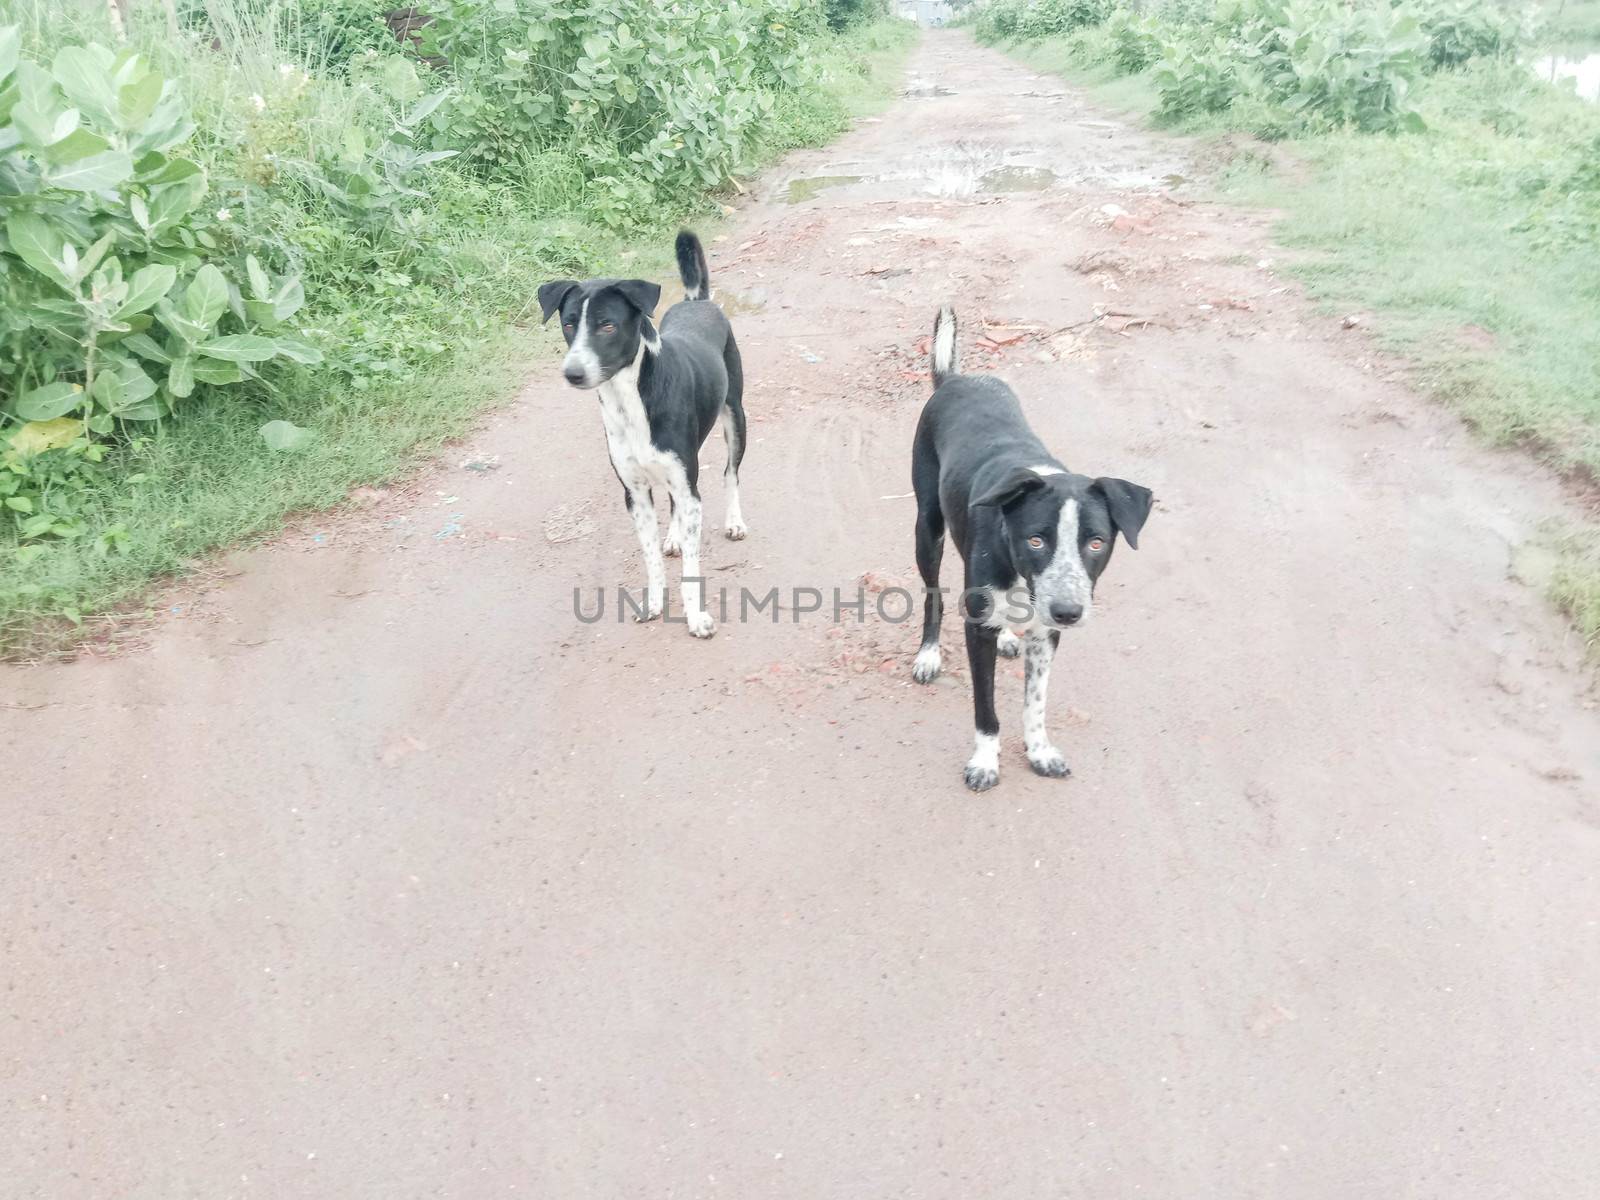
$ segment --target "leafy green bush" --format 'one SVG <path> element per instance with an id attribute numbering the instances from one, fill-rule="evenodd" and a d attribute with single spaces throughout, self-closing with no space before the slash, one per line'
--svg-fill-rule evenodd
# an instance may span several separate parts
<path id="1" fill-rule="evenodd" d="M 1109 56 L 1114 67 L 1122 74 L 1137 74 L 1151 67 L 1162 57 L 1161 23 L 1154 17 L 1142 15 L 1126 8 L 1119 8 L 1106 20 L 1105 27 L 1109 40 Z"/>
<path id="2" fill-rule="evenodd" d="M 829 27 L 835 30 L 842 30 L 890 15 L 887 0 L 824 0 L 824 10 Z"/>
<path id="3" fill-rule="evenodd" d="M 667 6 L 648 0 L 525 0 L 514 6 L 490 0 L 442 0 L 425 42 L 448 60 L 462 93 L 438 127 L 439 144 L 464 147 L 471 158 L 493 169 L 516 163 L 531 151 L 562 145 L 579 157 L 591 182 L 589 202 L 607 224 L 626 225 L 669 195 L 722 185 L 749 160 L 759 141 L 760 125 L 779 92 L 812 87 L 817 80 L 806 53 L 807 41 L 822 29 L 822 8 L 810 0 L 760 0 L 743 4 L 692 3 Z"/>
<path id="4" fill-rule="evenodd" d="M 1329 128 L 1347 125 L 1366 130 L 1419 129 L 1422 123 L 1410 95 L 1421 73 L 1427 40 L 1409 11 L 1380 4 L 1349 8 L 1334 0 L 1223 0 L 1209 24 L 1179 33 L 1166 47 L 1153 72 L 1164 115 L 1177 118 L 1226 111 L 1244 102 L 1259 116 L 1255 123 L 1262 132 L 1281 132 L 1291 128 Z"/>
<path id="5" fill-rule="evenodd" d="M 1081 28 L 1099 25 L 1110 15 L 1116 6 L 1115 0 L 994 0 L 979 13 L 974 30 L 981 41 L 992 42 L 1021 38 L 1030 40 L 1060 35 Z"/>
<path id="6" fill-rule="evenodd" d="M 227 255 L 229 209 L 201 212 L 209 184 L 198 163 L 176 153 L 194 127 L 175 88 L 136 53 L 89 45 L 63 48 L 47 69 L 22 56 L 17 27 L 0 28 L 0 309 L 0 412 L 21 425 L 6 438 L 0 492 L 23 537 L 76 534 L 69 465 L 98 463 L 105 455 L 99 440 L 119 436 L 172 415 L 198 388 L 238 384 L 275 357 L 309 365 L 320 360 L 319 350 L 278 330 L 305 299 L 298 278 L 270 276 L 251 255 L 237 274 Z"/>
<path id="7" fill-rule="evenodd" d="M 1510 11 L 1499 7 L 1488 0 L 1423 0 L 1418 20 L 1429 41 L 1427 56 L 1433 69 L 1456 67 L 1474 58 L 1506 56 L 1515 52 L 1526 38 L 1522 21 Z"/>

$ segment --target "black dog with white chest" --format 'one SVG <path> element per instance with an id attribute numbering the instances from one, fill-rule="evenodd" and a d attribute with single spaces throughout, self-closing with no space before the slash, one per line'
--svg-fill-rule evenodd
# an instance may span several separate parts
<path id="1" fill-rule="evenodd" d="M 1028 762 L 1039 775 L 1064 778 L 1071 770 L 1047 735 L 1045 713 L 1049 671 L 1063 629 L 1081 625 L 1091 612 L 1095 584 L 1109 561 L 1119 531 L 1133 549 L 1153 503 L 1150 490 L 1120 479 L 1087 477 L 1069 472 L 1030 430 L 1014 392 L 996 377 L 958 374 L 955 313 L 947 306 L 937 315 L 932 342 L 932 374 L 935 390 L 920 418 L 913 446 L 913 482 L 917 504 L 916 559 L 926 590 L 923 637 L 912 672 L 917 682 L 932 683 L 941 669 L 939 634 L 943 606 L 938 581 L 947 527 L 966 566 L 962 610 L 975 706 L 975 750 L 964 771 L 968 788 L 985 791 L 999 781 L 998 724 L 993 698 L 996 655 L 1025 654 L 1024 740 Z M 1023 629 L 1021 641 L 1006 626 Z"/>
<path id="2" fill-rule="evenodd" d="M 699 448 L 719 421 L 727 444 L 725 534 L 736 541 L 747 535 L 739 498 L 739 471 L 746 440 L 741 359 L 728 318 L 710 298 L 709 273 L 703 248 L 696 235 L 682 230 L 676 240 L 676 257 L 687 297 L 663 314 L 658 332 L 650 320 L 662 291 L 658 285 L 639 279 L 560 280 L 542 285 L 537 293 L 546 321 L 559 310 L 568 351 L 562 373 L 573 388 L 598 390 L 611 464 L 621 483 L 645 559 L 647 578 L 645 621 L 663 614 L 665 598 L 665 555 L 682 554 L 682 598 L 687 629 L 696 637 L 711 637 L 716 625 L 704 608 L 699 553 L 702 519 L 698 480 Z M 672 510 L 667 538 L 659 543 L 654 488 L 666 491 Z"/>

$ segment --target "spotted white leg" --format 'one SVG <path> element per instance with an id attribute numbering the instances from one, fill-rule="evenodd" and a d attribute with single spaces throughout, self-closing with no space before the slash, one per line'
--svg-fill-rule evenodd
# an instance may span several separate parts
<path id="1" fill-rule="evenodd" d="M 628 507 L 645 561 L 647 580 L 646 614 L 636 619 L 649 620 L 662 615 L 665 597 L 665 567 L 658 536 L 658 524 L 652 496 L 647 487 L 628 490 Z"/>
<path id="2" fill-rule="evenodd" d="M 1001 628 L 997 638 L 997 654 L 1002 657 L 1014 658 L 1018 656 L 1022 647 L 1022 639 L 1009 628 Z"/>
<path id="3" fill-rule="evenodd" d="M 683 521 L 683 509 L 674 502 L 671 506 L 671 513 L 669 521 L 667 534 L 662 544 L 662 553 L 668 557 L 675 557 L 681 555 L 684 542 Z"/>
<path id="4" fill-rule="evenodd" d="M 682 569 L 681 592 L 686 623 L 691 634 L 698 638 L 710 638 L 715 633 L 715 622 L 703 605 L 703 581 L 700 577 L 700 544 L 702 517 L 702 502 L 691 494 L 677 497 L 677 511 L 682 514 Z"/>
<path id="5" fill-rule="evenodd" d="M 1023 715 L 1024 740 L 1028 761 L 1036 773 L 1049 777 L 1064 777 L 1072 773 L 1063 756 L 1050 742 L 1046 724 L 1046 707 L 1050 668 L 1059 637 L 1056 631 L 1030 630 L 1024 642 L 1025 688 Z"/>

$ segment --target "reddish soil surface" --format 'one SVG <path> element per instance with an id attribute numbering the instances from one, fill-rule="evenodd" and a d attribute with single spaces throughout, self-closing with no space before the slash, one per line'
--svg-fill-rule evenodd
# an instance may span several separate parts
<path id="1" fill-rule="evenodd" d="M 949 32 L 924 41 L 903 100 L 829 149 L 795 155 L 767 178 L 708 252 L 746 356 L 752 441 L 743 478 L 748 541 L 707 540 L 705 567 L 731 608 L 709 643 L 675 625 L 577 621 L 572 593 L 643 581 L 594 403 L 540 363 L 522 396 L 434 469 L 225 563 L 232 575 L 176 592 L 141 650 L 0 672 L 9 816 L 0 861 L 6 980 L 0 1007 L 0 1191 L 14 1198 L 340 1197 L 1102 1198 L 1567 1199 L 1594 1191 L 1599 978 L 1600 726 L 1575 640 L 1516 571 L 1515 551 L 1561 504 L 1558 485 L 1515 458 L 1484 451 L 1336 318 L 1317 314 L 1276 271 L 1263 217 L 1191 199 L 1185 145 L 1136 131 L 1061 86 Z M 909 439 L 928 385 L 921 342 L 944 299 L 960 308 L 968 368 L 1003 372 L 1046 441 L 1075 469 L 1143 482 L 1160 497 L 1137 552 L 1119 549 L 1089 626 L 1065 637 L 1053 678 L 1052 732 L 1077 772 L 1065 782 L 1034 778 L 1020 753 L 1021 663 L 1001 664 L 1002 784 L 979 798 L 961 786 L 972 720 L 957 626 L 946 623 L 946 676 L 930 690 L 909 681 L 917 626 L 831 614 L 832 594 L 913 582 Z M 780 616 L 737 620 L 738 588 L 782 593 Z M 708 530 L 720 522 L 722 445 L 704 452 Z M 794 588 L 821 590 L 823 612 L 797 615 Z"/>

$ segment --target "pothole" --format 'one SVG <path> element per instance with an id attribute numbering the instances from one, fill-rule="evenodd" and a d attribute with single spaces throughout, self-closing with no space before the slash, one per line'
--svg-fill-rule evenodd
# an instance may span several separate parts
<path id="1" fill-rule="evenodd" d="M 800 203 L 814 198 L 824 190 L 861 182 L 868 177 L 859 175 L 831 175 L 795 179 L 790 181 L 786 196 L 787 203 L 793 204 Z"/>

